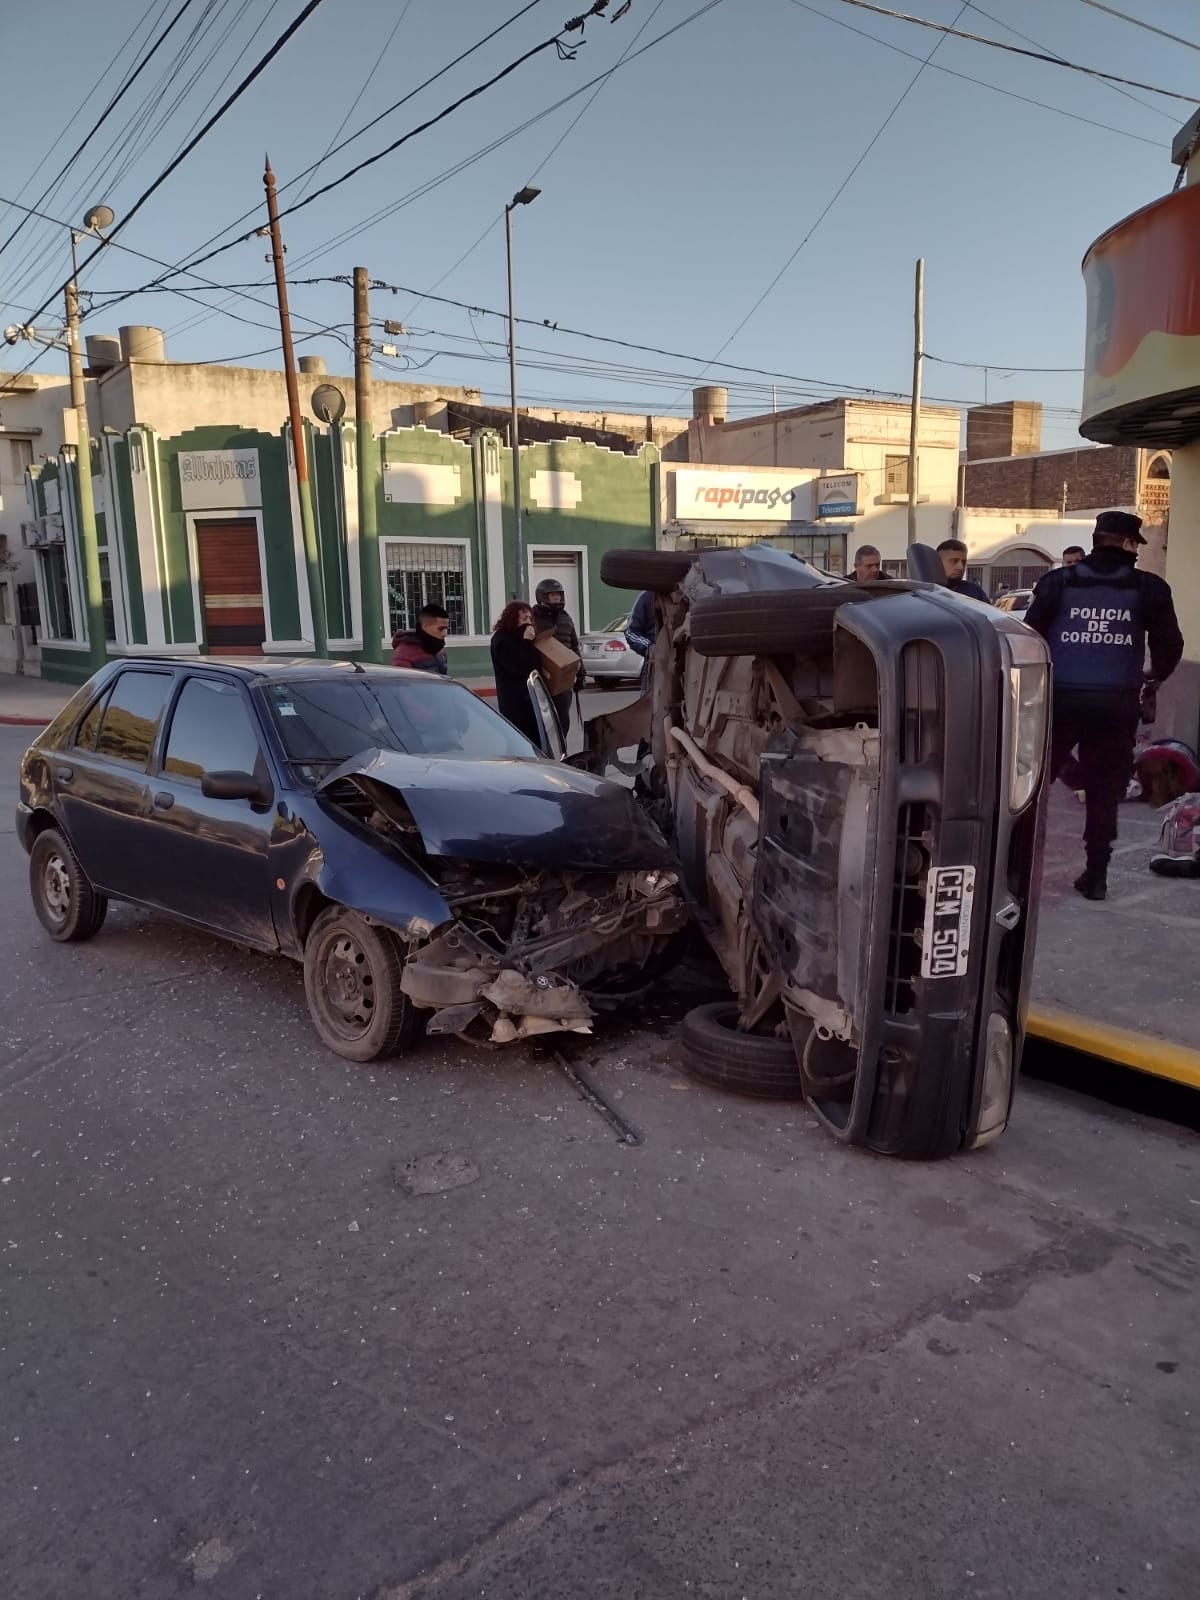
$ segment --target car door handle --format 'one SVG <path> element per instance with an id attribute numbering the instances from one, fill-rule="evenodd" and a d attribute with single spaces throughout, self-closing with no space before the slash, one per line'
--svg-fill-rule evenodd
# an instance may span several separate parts
<path id="1" fill-rule="evenodd" d="M 174 804 L 174 795 L 166 791 L 159 791 L 153 797 L 153 807 L 160 810 L 168 810 L 172 808 Z"/>
<path id="2" fill-rule="evenodd" d="M 73 768 L 67 766 L 57 769 L 57 780 L 63 783 L 70 783 L 74 777 Z"/>

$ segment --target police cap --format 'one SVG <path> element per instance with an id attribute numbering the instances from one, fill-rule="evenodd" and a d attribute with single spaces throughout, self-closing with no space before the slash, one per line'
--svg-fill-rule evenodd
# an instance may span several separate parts
<path id="1" fill-rule="evenodd" d="M 1096 516 L 1095 533 L 1113 535 L 1126 539 L 1131 539 L 1142 545 L 1148 543 L 1140 531 L 1142 526 L 1142 519 L 1133 514 L 1116 510 L 1107 510 Z"/>

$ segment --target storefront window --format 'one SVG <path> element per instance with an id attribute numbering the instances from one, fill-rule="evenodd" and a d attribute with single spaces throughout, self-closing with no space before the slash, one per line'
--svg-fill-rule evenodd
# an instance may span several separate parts
<path id="1" fill-rule="evenodd" d="M 443 606 L 450 613 L 450 635 L 466 635 L 469 631 L 467 548 L 465 544 L 412 541 L 384 538 L 379 541 L 384 548 L 387 617 L 390 634 L 415 629 L 421 605 L 434 603 Z"/>
<path id="2" fill-rule="evenodd" d="M 111 571 L 109 553 L 102 549 L 99 553 L 99 561 L 105 637 L 108 642 L 116 642 L 115 614 Z"/>

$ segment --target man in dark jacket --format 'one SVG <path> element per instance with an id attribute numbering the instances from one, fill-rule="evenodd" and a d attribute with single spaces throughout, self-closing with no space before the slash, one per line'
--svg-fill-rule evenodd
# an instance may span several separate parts
<path id="1" fill-rule="evenodd" d="M 537 635 L 551 633 L 567 648 L 577 656 L 582 654 L 575 623 L 565 608 L 565 596 L 561 585 L 557 580 L 544 579 L 536 585 L 535 604 L 532 610 L 533 624 Z M 564 737 L 570 730 L 572 691 L 568 690 L 553 697 Z M 583 686 L 586 676 L 581 661 L 574 687 L 575 693 Z"/>
<path id="2" fill-rule="evenodd" d="M 397 633 L 392 640 L 392 666 L 427 671 L 447 676 L 445 645 L 449 629 L 449 612 L 433 602 L 423 605 L 418 615 L 416 629 Z"/>
<path id="3" fill-rule="evenodd" d="M 1136 571 L 1137 548 L 1145 544 L 1139 516 L 1108 510 L 1097 517 L 1091 553 L 1081 563 L 1051 571 L 1040 580 L 1023 620 L 1048 640 L 1054 676 L 1051 780 L 1058 776 L 1076 747 L 1086 801 L 1085 845 L 1087 866 L 1073 886 L 1088 900 L 1104 900 L 1107 892 L 1107 869 L 1117 831 L 1118 808 L 1131 776 L 1143 683 L 1166 680 L 1178 664 L 1184 647 L 1169 585 L 1155 575 Z M 1147 644 L 1152 664 L 1148 675 L 1145 669 Z"/>
<path id="4" fill-rule="evenodd" d="M 946 578 L 946 585 L 952 592 L 990 604 L 988 596 L 981 586 L 965 576 L 968 554 L 968 546 L 958 539 L 946 539 L 937 546 L 937 551 L 941 559 Z"/>

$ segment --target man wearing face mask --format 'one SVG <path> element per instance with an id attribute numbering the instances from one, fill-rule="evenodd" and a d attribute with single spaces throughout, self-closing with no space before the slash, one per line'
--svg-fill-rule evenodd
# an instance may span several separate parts
<path id="1" fill-rule="evenodd" d="M 423 606 L 418 614 L 415 630 L 397 633 L 392 640 L 392 666 L 448 675 L 445 646 L 449 628 L 449 612 L 432 601 Z"/>
<path id="2" fill-rule="evenodd" d="M 1136 571 L 1137 552 L 1146 542 L 1138 515 L 1111 509 L 1097 516 L 1091 553 L 1082 562 L 1051 571 L 1039 581 L 1023 621 L 1047 639 L 1053 664 L 1053 725 L 1050 779 L 1056 779 L 1076 747 L 1086 801 L 1085 868 L 1073 887 L 1089 901 L 1105 900 L 1112 844 L 1117 835 L 1118 809 L 1133 769 L 1135 741 L 1146 685 L 1164 681 L 1178 665 L 1184 647 L 1170 588 L 1161 577 Z M 1148 647 L 1151 671 L 1145 671 Z"/>
<path id="3" fill-rule="evenodd" d="M 560 581 L 547 578 L 538 583 L 535 592 L 535 605 L 532 610 L 533 624 L 537 635 L 553 633 L 557 640 L 578 657 L 582 652 L 575 623 L 565 608 L 565 596 Z M 564 737 L 570 728 L 572 691 L 568 691 L 553 697 Z M 574 693 L 582 688 L 587 678 L 581 662 L 574 687 Z"/>

